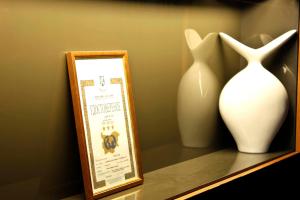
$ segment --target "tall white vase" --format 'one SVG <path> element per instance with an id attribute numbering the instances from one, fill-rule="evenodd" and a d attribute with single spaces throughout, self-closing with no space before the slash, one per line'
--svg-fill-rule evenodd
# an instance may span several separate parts
<path id="1" fill-rule="evenodd" d="M 194 58 L 194 62 L 190 68 L 185 73 L 182 77 L 178 88 L 177 111 L 178 122 L 183 145 L 189 147 L 208 147 L 213 141 L 216 130 L 216 124 L 218 109 L 218 98 L 220 90 L 220 85 L 215 75 L 208 65 L 206 61 L 210 56 L 214 48 L 212 44 L 217 41 L 218 33 L 209 33 L 203 40 L 194 29 L 185 29 L 185 35 L 188 46 Z"/>
<path id="2" fill-rule="evenodd" d="M 229 81 L 222 90 L 219 101 L 219 110 L 224 121 L 231 133 L 237 145 L 239 151 L 251 153 L 260 153 L 267 152 L 270 145 L 285 119 L 288 109 L 289 104 L 287 91 L 280 81 L 272 74 L 263 67 L 261 63 L 264 58 L 273 52 L 286 42 L 292 35 L 296 33 L 296 30 L 291 30 L 275 39 L 261 48 L 255 49 L 248 47 L 229 36 L 224 33 L 220 33 L 221 38 L 248 61 L 248 65 L 233 77 Z"/>

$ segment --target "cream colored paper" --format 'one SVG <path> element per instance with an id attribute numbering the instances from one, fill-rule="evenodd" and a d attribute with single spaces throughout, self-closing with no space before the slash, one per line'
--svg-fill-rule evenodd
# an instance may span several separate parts
<path id="1" fill-rule="evenodd" d="M 126 90 L 127 86 L 122 58 L 114 58 L 112 59 L 84 59 L 76 60 L 76 65 L 78 85 L 80 89 L 80 98 L 82 113 L 84 121 L 84 125 L 87 149 L 89 160 L 90 172 L 94 193 L 100 192 L 129 181 L 137 176 L 136 165 L 134 154 L 134 147 L 132 139 L 133 136 L 132 131 L 127 92 Z"/>

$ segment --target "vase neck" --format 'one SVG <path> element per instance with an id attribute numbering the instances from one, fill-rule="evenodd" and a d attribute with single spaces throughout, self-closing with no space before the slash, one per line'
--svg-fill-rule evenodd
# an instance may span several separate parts
<path id="1" fill-rule="evenodd" d="M 207 66 L 207 63 L 205 59 L 195 59 L 194 62 L 195 65 L 200 66 L 204 66 L 202 65 Z"/>
<path id="2" fill-rule="evenodd" d="M 192 69 L 192 67 L 197 68 L 201 70 L 203 68 L 209 68 L 208 64 L 206 64 L 208 63 L 204 61 L 206 60 L 195 60 L 191 66 Z"/>
<path id="3" fill-rule="evenodd" d="M 260 61 L 254 60 L 249 62 L 248 63 L 248 64 L 246 68 L 251 69 L 264 68 L 264 67 Z"/>

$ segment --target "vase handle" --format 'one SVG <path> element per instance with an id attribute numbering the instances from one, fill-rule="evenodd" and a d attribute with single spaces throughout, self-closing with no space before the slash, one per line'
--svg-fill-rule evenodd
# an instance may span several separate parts
<path id="1" fill-rule="evenodd" d="M 185 33 L 185 37 L 187 42 L 187 44 L 194 58 L 194 60 L 200 60 L 203 62 L 205 62 L 210 56 L 212 52 L 212 51 L 216 45 L 217 39 L 218 34 L 214 32 L 210 33 L 209 33 L 202 39 L 200 35 L 198 34 L 196 30 L 192 29 L 186 29 L 184 33 Z"/>
<path id="2" fill-rule="evenodd" d="M 195 49 L 201 42 L 202 40 L 199 34 L 193 29 L 186 29 L 185 32 L 185 36 L 188 46 L 190 49 L 191 50 Z"/>
<path id="3" fill-rule="evenodd" d="M 297 32 L 296 30 L 291 30 L 273 40 L 264 46 L 260 48 L 256 49 L 251 48 L 245 45 L 226 34 L 221 32 L 220 34 L 219 32 L 220 37 L 230 46 L 235 50 L 249 62 L 252 61 L 256 61 L 260 62 L 265 58 L 276 50 L 284 44 L 291 36 Z"/>
<path id="4" fill-rule="evenodd" d="M 219 34 L 222 39 L 223 40 L 237 52 L 242 56 L 248 60 L 249 62 L 250 57 L 252 57 L 253 52 L 254 54 L 254 49 L 251 48 L 245 45 L 228 35 L 226 33 L 220 32 Z"/>
<path id="5" fill-rule="evenodd" d="M 257 52 L 261 57 L 260 59 L 262 60 L 282 46 L 290 37 L 294 35 L 297 31 L 294 29 L 295 30 L 291 30 L 283 34 L 270 42 L 264 46 L 256 50 Z"/>

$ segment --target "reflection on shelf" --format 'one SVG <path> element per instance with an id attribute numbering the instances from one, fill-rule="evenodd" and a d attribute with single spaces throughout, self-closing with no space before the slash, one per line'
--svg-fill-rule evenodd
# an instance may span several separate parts
<path id="1" fill-rule="evenodd" d="M 142 155 L 143 171 L 144 173 L 148 172 L 164 167 L 171 165 L 191 159 L 192 159 L 215 151 L 219 149 L 217 147 L 199 148 L 191 148 L 182 146 L 182 144 L 178 142 L 179 143 L 171 143 L 162 145 L 142 151 Z"/>
<path id="2" fill-rule="evenodd" d="M 270 159 L 270 154 L 256 154 L 239 152 L 235 155 L 235 159 L 228 171 L 227 175 L 234 173 L 235 173 L 243 169 L 254 165 L 268 160 Z"/>
<path id="3" fill-rule="evenodd" d="M 111 200 L 135 200 L 142 199 L 141 196 L 140 190 L 135 190 L 137 191 L 134 191 L 128 194 L 120 196 L 121 197 L 114 198 Z"/>

